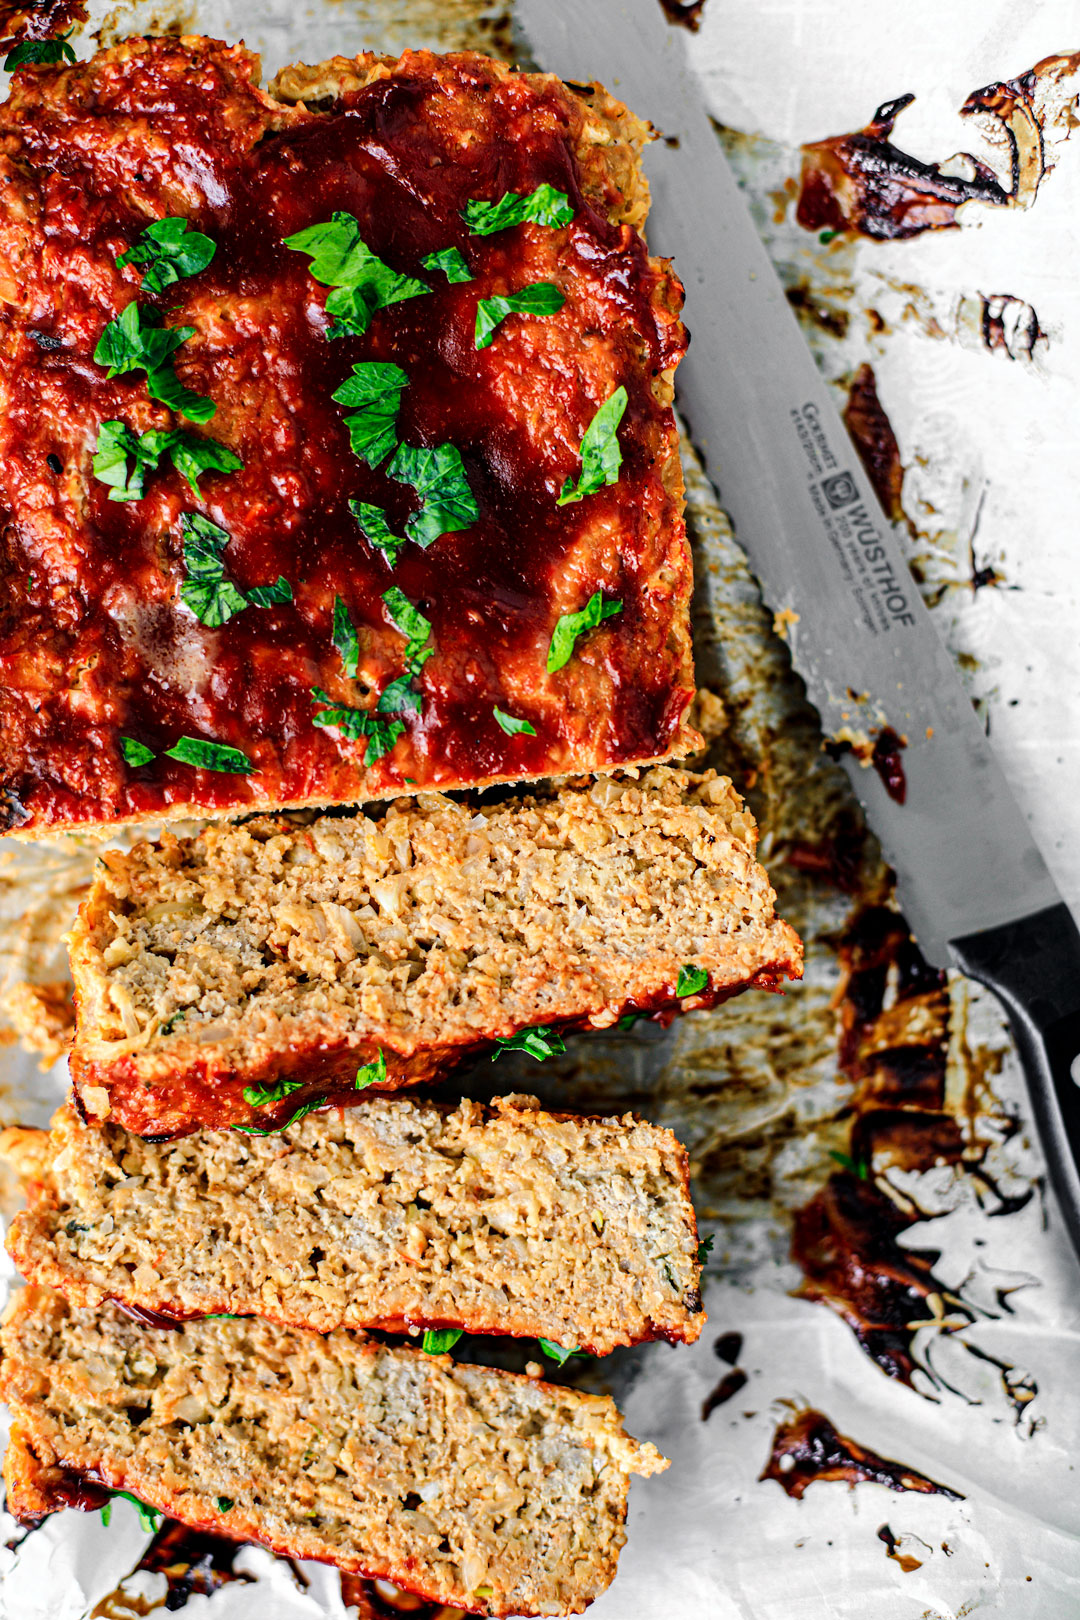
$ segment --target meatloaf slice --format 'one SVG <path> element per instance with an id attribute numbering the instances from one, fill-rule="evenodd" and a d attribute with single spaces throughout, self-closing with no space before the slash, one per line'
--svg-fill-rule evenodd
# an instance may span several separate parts
<path id="1" fill-rule="evenodd" d="M 774 914 L 775 895 L 754 856 L 757 829 L 727 778 L 659 768 L 639 780 L 605 779 L 540 795 L 466 804 L 431 795 L 394 803 L 379 815 L 264 817 L 104 854 L 69 941 L 78 1013 L 71 1072 L 83 1111 L 148 1136 L 180 1135 L 199 1126 L 277 1127 L 316 1101 L 356 1102 L 358 1085 L 386 1090 L 434 1078 L 500 1039 L 527 1040 L 540 1055 L 560 1042 L 559 1030 L 609 1027 L 631 1010 L 655 1013 L 711 1005 L 751 985 L 770 987 L 801 972 L 801 942 Z"/>
<path id="2" fill-rule="evenodd" d="M 220 1313 L 259 1316 L 324 1333 L 343 1326 L 401 1332 L 440 1328 L 543 1338 L 598 1354 L 645 1339 L 696 1340 L 702 1326 L 695 1216 L 689 1197 L 686 1153 L 670 1133 L 633 1119 L 555 1116 L 528 1097 L 499 1098 L 490 1109 L 468 1100 L 452 1110 L 400 1097 L 371 1099 L 264 1139 L 237 1132 L 200 1132 L 168 1144 L 149 1144 L 115 1126 L 88 1126 L 70 1106 L 59 1110 L 50 1133 L 12 1128 L 0 1135 L 0 1153 L 14 1161 L 30 1181 L 30 1209 L 14 1217 L 7 1247 L 25 1277 L 60 1290 L 74 1305 L 97 1307 L 110 1300 L 177 1319 Z"/>
<path id="3" fill-rule="evenodd" d="M 442 790 L 680 757 L 700 741 L 684 720 L 694 690 L 688 611 L 692 584 L 671 380 L 686 345 L 679 282 L 641 237 L 649 196 L 637 159 L 649 128 L 600 89 L 518 71 L 474 53 L 344 58 L 288 70 L 263 91 L 252 52 L 202 37 L 130 39 L 79 64 L 20 68 L 0 112 L 0 826 L 30 836 L 64 828 L 391 798 L 413 786 Z M 156 230 L 186 235 L 155 248 Z"/>
<path id="4" fill-rule="evenodd" d="M 50 1289 L 27 1288 L 13 1300 L 0 1335 L 0 1395 L 13 1409 L 4 1473 L 9 1512 L 31 1520 L 64 1505 L 97 1506 L 109 1489 L 122 1489 L 179 1521 L 286 1554 L 392 1580 L 436 1602 L 491 1616 L 578 1613 L 611 1583 L 622 1543 L 630 1474 L 652 1474 L 667 1465 L 654 1447 L 627 1437 L 613 1401 L 523 1377 L 379 1344 L 341 1330 L 326 1337 L 253 1320 L 203 1322 L 172 1330 L 142 1328 L 113 1306 L 98 1313 L 73 1308 Z"/>

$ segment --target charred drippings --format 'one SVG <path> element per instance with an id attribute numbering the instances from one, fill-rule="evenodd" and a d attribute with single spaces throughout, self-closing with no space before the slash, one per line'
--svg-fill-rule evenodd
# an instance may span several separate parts
<path id="1" fill-rule="evenodd" d="M 901 495 L 904 472 L 897 439 L 878 395 L 875 373 L 867 362 L 857 367 L 843 414 L 845 424 L 884 511 L 892 522 L 904 520 Z"/>
<path id="2" fill-rule="evenodd" d="M 188 1527 L 168 1519 L 158 1531 L 137 1565 L 138 1570 L 164 1574 L 169 1585 L 164 1604 L 165 1611 L 175 1612 L 185 1607 L 193 1595 L 209 1596 L 224 1586 L 235 1582 L 254 1583 L 255 1576 L 235 1569 L 235 1559 L 245 1544 Z"/>
<path id="3" fill-rule="evenodd" d="M 748 1383 L 748 1376 L 743 1369 L 736 1367 L 723 1376 L 701 1405 L 701 1421 L 707 1421 L 713 1411 L 733 1398 Z"/>
<path id="4" fill-rule="evenodd" d="M 910 1554 L 906 1554 L 899 1551 L 900 1543 L 887 1523 L 880 1526 L 877 1531 L 877 1537 L 885 1544 L 888 1557 L 896 1561 L 905 1573 L 909 1573 L 923 1566 L 921 1561 Z"/>
<path id="5" fill-rule="evenodd" d="M 340 1578 L 342 1602 L 346 1607 L 357 1610 L 357 1620 L 398 1620 L 401 1615 L 408 1615 L 415 1620 L 455 1620 L 464 1613 L 408 1592 L 385 1580 L 373 1580 L 365 1576 L 342 1571 Z"/>
<path id="6" fill-rule="evenodd" d="M 1025 301 L 1011 294 L 992 294 L 982 298 L 981 333 L 984 347 L 991 352 L 1002 351 L 1012 360 L 1032 358 L 1037 343 L 1048 341 L 1033 307 Z"/>
<path id="7" fill-rule="evenodd" d="M 881 728 L 874 740 L 871 756 L 871 763 L 881 780 L 888 794 L 896 803 L 903 804 L 906 799 L 907 786 L 901 750 L 906 746 L 903 738 L 891 727 L 887 726 Z"/>
<path id="8" fill-rule="evenodd" d="M 39 40 L 65 33 L 78 22 L 85 22 L 87 15 L 86 7 L 82 0 L 28 0 L 15 0 L 10 4 L 0 5 L 0 49 L 8 49 L 17 42 Z"/>
<path id="9" fill-rule="evenodd" d="M 807 319 L 813 324 L 838 339 L 846 337 L 850 324 L 850 314 L 846 309 L 830 306 L 812 292 L 806 282 L 785 288 L 785 296 L 796 314 Z"/>
<path id="10" fill-rule="evenodd" d="M 769 1458 L 759 1480 L 774 1479 L 791 1498 L 800 1499 L 811 1484 L 823 1481 L 844 1481 L 852 1488 L 860 1482 L 875 1482 L 893 1490 L 939 1495 L 951 1500 L 963 1500 L 962 1494 L 897 1461 L 885 1458 L 838 1431 L 824 1413 L 812 1408 L 800 1409 L 779 1424 L 774 1435 Z"/>
<path id="11" fill-rule="evenodd" d="M 802 873 L 819 878 L 844 893 L 855 895 L 861 891 L 866 854 L 867 833 L 865 824 L 856 809 L 844 809 L 836 818 L 834 827 L 828 836 L 813 843 L 801 842 L 786 846 L 785 857 L 787 865 Z"/>
<path id="12" fill-rule="evenodd" d="M 737 1364 L 741 1353 L 743 1342 L 743 1335 L 736 1331 L 728 1331 L 719 1335 L 713 1346 L 714 1353 L 720 1360 L 733 1367 Z"/>
<path id="13" fill-rule="evenodd" d="M 659 0 L 664 14 L 670 23 L 687 28 L 690 32 L 697 32 L 700 26 L 706 0 Z"/>

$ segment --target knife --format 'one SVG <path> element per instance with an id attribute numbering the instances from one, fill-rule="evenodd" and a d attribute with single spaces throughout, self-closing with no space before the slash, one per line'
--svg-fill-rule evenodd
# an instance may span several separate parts
<path id="1" fill-rule="evenodd" d="M 663 135 L 644 156 L 651 189 L 650 245 L 671 258 L 686 290 L 685 317 L 693 339 L 675 380 L 680 408 L 771 609 L 788 610 L 790 651 L 828 738 L 843 729 L 873 737 L 886 724 L 904 739 L 905 803 L 897 803 L 875 771 L 844 757 L 851 783 L 896 875 L 899 904 L 925 956 L 938 967 L 955 966 L 996 993 L 1010 1019 L 1053 1182 L 1070 1235 L 1080 1253 L 1080 931 L 1055 886 L 927 610 L 796 321 L 713 129 L 685 53 L 686 31 L 669 25 L 657 0 L 518 0 L 514 19 L 537 66 L 575 82 L 597 79 Z"/>

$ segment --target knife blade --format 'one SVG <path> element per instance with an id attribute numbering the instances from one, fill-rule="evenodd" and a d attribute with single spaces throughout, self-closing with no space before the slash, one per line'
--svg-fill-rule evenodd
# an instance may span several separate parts
<path id="1" fill-rule="evenodd" d="M 686 290 L 685 320 L 693 338 L 675 379 L 678 403 L 770 608 L 787 611 L 791 655 L 828 737 L 844 732 L 870 739 L 889 726 L 904 739 L 905 802 L 897 803 L 876 771 L 844 758 L 851 783 L 897 877 L 898 902 L 926 957 L 938 966 L 956 965 L 990 985 L 1009 1010 L 1063 1208 L 1080 1249 L 1080 933 L 1058 892 L 904 560 L 898 544 L 794 317 L 712 125 L 686 56 L 686 32 L 669 25 L 657 0 L 518 0 L 514 18 L 537 65 L 576 83 L 596 78 L 663 135 L 644 154 L 653 199 L 647 227 L 651 250 L 671 258 Z"/>

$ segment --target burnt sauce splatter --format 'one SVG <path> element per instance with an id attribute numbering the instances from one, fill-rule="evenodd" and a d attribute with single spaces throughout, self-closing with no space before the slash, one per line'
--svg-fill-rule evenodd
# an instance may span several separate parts
<path id="1" fill-rule="evenodd" d="M 733 1398 L 748 1383 L 748 1375 L 740 1368 L 736 1367 L 724 1375 L 703 1402 L 701 1412 L 702 1421 L 707 1421 L 713 1411 Z"/>
<path id="2" fill-rule="evenodd" d="M 670 23 L 684 27 L 693 32 L 698 32 L 706 0 L 659 0 L 663 12 Z"/>
<path id="3" fill-rule="evenodd" d="M 876 1482 L 894 1490 L 941 1495 L 952 1500 L 962 1500 L 962 1494 L 899 1462 L 885 1458 L 838 1431 L 824 1413 L 811 1407 L 796 1411 L 779 1424 L 774 1435 L 770 1455 L 760 1479 L 773 1479 L 793 1498 L 800 1499 L 812 1483 L 842 1480 L 852 1487 L 861 1482 Z"/>

